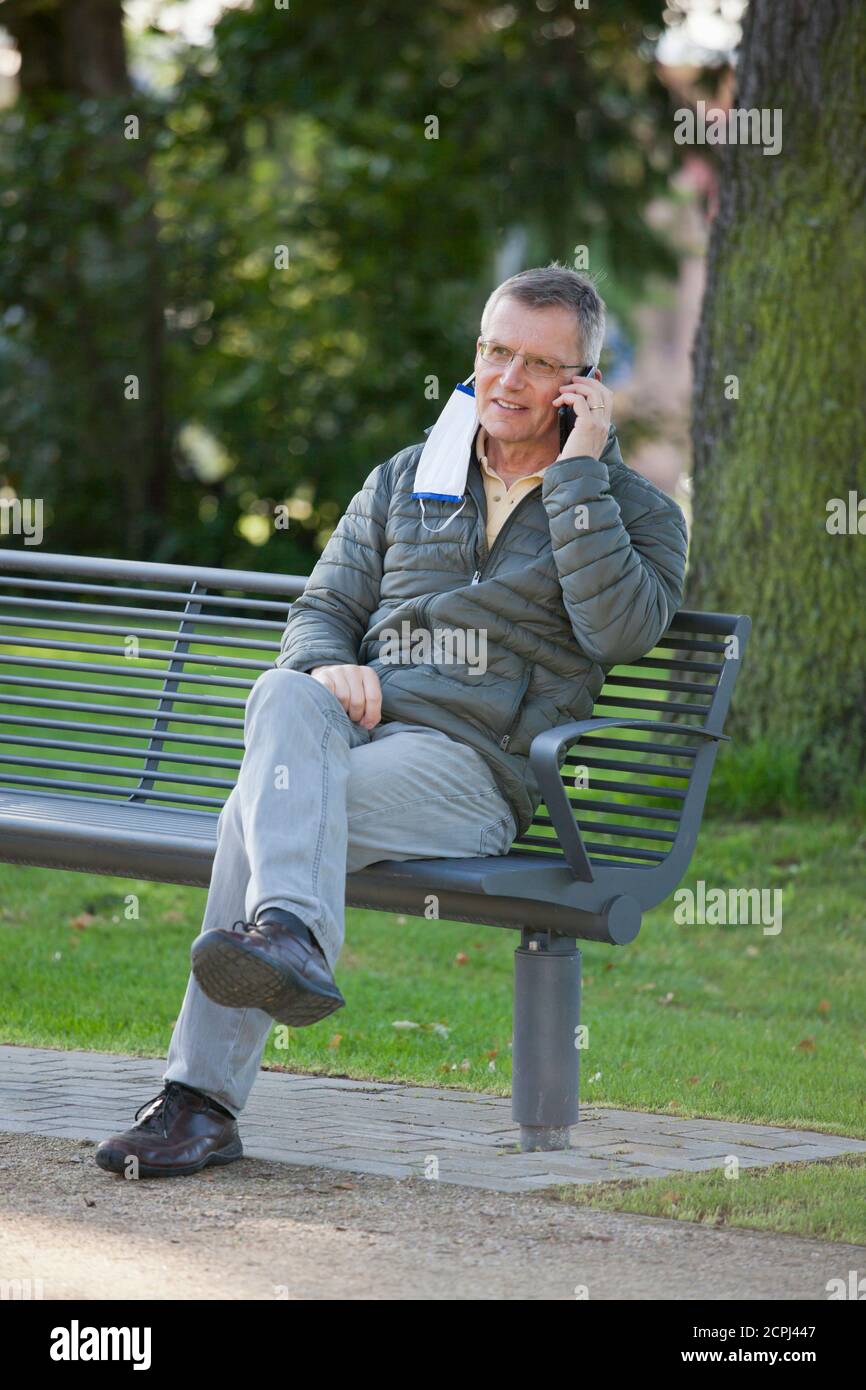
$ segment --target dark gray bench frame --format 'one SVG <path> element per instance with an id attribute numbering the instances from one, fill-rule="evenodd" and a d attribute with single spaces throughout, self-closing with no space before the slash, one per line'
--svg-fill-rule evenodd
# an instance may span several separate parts
<path id="1" fill-rule="evenodd" d="M 208 886 L 215 843 L 217 812 L 235 779 L 204 776 L 199 765 L 231 771 L 242 743 L 236 735 L 248 689 L 259 672 L 272 666 L 290 603 L 305 587 L 303 577 L 45 554 L 28 550 L 0 551 L 0 861 Z M 692 857 L 715 759 L 751 624 L 747 616 L 680 611 L 659 646 L 672 655 L 649 656 L 609 675 L 594 708 L 618 711 L 551 729 L 535 738 L 529 756 L 545 798 L 533 824 L 504 857 L 381 862 L 347 877 L 346 905 L 424 917 L 427 897 L 436 895 L 440 918 L 516 929 L 512 1109 L 525 1150 L 567 1147 L 578 1110 L 581 938 L 620 946 L 636 938 L 643 912 L 661 903 L 679 884 Z M 598 784 L 628 801 L 573 800 L 568 794 L 562 758 L 577 744 L 584 764 L 635 780 Z M 65 654 L 122 656 L 120 645 L 89 640 L 135 633 L 170 645 L 151 653 L 153 668 L 67 660 Z M 36 755 L 33 749 L 136 757 L 141 769 Z M 67 738 L 69 733 L 100 733 L 145 744 L 140 750 Z M 228 639 L 252 656 L 196 655 L 210 633 L 219 653 Z M 75 721 L 75 712 L 126 716 L 126 724 Z M 106 675 L 156 686 L 112 686 L 79 678 Z M 166 750 L 180 738 L 205 749 L 202 755 Z M 138 781 L 132 788 L 98 782 L 99 775 Z M 145 698 L 155 706 L 142 713 L 122 701 Z M 736 639 L 737 655 L 717 661 L 729 638 Z M 98 695 L 86 704 L 62 696 L 64 691 Z M 652 736 L 632 741 L 615 736 L 626 729 Z M 41 625 L 50 635 L 43 644 L 30 630 Z M 193 787 L 191 792 L 159 790 L 167 784 Z M 185 684 L 205 689 L 202 696 L 183 691 Z M 256 633 L 272 628 L 276 636 L 261 641 Z M 673 800 L 674 808 L 642 803 Z M 660 760 L 643 764 L 634 753 Z M 110 618 L 133 619 L 119 627 Z"/>

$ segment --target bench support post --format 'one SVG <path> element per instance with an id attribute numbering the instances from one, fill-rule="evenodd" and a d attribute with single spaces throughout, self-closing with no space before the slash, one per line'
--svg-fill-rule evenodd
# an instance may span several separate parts
<path id="1" fill-rule="evenodd" d="M 523 929 L 520 946 L 515 952 L 514 1025 L 512 1047 L 512 1114 L 519 1126 L 522 1151 L 567 1149 L 570 1145 L 570 1127 L 578 1122 L 579 1070 L 578 1030 L 580 1017 L 581 955 L 573 939 L 554 932 Z"/>

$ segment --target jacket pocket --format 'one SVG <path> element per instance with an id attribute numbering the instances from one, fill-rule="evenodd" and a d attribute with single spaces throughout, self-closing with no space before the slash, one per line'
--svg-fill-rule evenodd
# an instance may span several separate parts
<path id="1" fill-rule="evenodd" d="M 498 741 L 501 749 L 507 751 L 521 712 L 521 707 L 532 676 L 532 666 L 528 665 L 521 679 L 517 696 L 514 701 L 507 722 L 500 732 Z"/>

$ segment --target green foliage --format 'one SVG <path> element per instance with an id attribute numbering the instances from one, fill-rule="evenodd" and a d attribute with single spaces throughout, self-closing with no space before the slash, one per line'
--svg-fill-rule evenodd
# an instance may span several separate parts
<path id="1" fill-rule="evenodd" d="M 568 263 L 583 244 L 610 305 L 625 315 L 648 272 L 671 269 L 672 257 L 644 220 L 645 204 L 663 188 L 675 149 L 658 124 L 667 100 L 652 71 L 648 43 L 662 8 L 649 0 L 618 0 L 591 22 L 564 0 L 515 7 L 470 0 L 457 7 L 371 0 L 350 12 L 296 0 L 288 12 L 263 1 L 223 15 L 209 47 L 177 53 L 170 88 L 95 101 L 58 94 L 23 102 L 0 123 L 1 300 L 9 307 L 0 327 L 0 468 L 20 495 L 44 497 L 49 514 L 45 548 L 307 572 L 349 498 L 376 464 L 420 437 L 439 409 L 429 378 L 445 393 L 469 371 L 480 307 L 499 274 L 555 258 Z M 295 498 L 289 531 L 273 530 L 274 504 Z M 123 139 L 123 117 L 139 116 L 140 139 Z M 124 399 L 124 380 L 140 377 L 140 400 Z M 508 245 L 519 245 L 517 265 L 498 260 Z M 279 246 L 288 247 L 288 267 L 274 264 Z"/>

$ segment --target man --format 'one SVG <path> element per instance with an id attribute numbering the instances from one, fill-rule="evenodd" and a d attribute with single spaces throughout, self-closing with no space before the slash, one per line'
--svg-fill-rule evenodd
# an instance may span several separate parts
<path id="1" fill-rule="evenodd" d="M 611 418 L 612 397 L 597 369 L 604 333 L 604 304 L 587 278 L 554 265 L 519 273 L 494 290 L 485 307 L 474 359 L 478 428 L 467 461 L 463 502 L 412 498 L 422 445 L 409 446 L 373 470 L 334 531 L 291 613 L 275 667 L 256 680 L 246 707 L 244 756 L 237 783 L 219 817 L 218 842 L 202 932 L 192 947 L 193 970 L 171 1042 L 163 1089 L 134 1128 L 100 1143 L 95 1158 L 107 1170 L 178 1176 L 243 1155 L 236 1122 L 250 1092 L 272 1022 L 305 1027 L 345 1004 L 332 973 L 343 942 L 345 875 L 379 860 L 504 854 L 530 823 L 541 797 L 527 759 L 532 739 L 545 729 L 589 716 L 609 666 L 637 659 L 655 645 L 681 603 L 687 535 L 681 511 L 669 497 L 623 464 Z M 445 629 L 484 637 L 485 666 L 444 660 L 437 649 L 418 662 L 403 646 L 394 657 L 393 634 L 407 628 L 414 635 Z M 560 450 L 558 407 L 572 406 L 575 425 Z"/>

